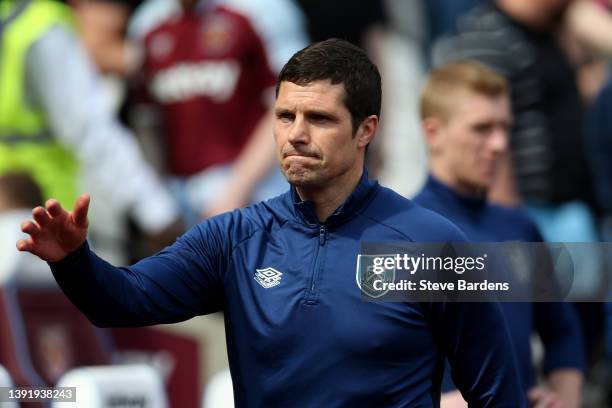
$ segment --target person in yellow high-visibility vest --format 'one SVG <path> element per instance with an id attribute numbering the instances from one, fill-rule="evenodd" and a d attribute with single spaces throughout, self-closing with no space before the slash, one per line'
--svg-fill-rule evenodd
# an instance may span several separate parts
<path id="1" fill-rule="evenodd" d="M 49 0 L 2 0 L 0 4 L 0 174 L 18 171 L 29 173 L 41 187 L 45 199 L 53 197 L 69 207 L 76 198 L 81 176 L 85 176 L 89 189 L 94 189 L 118 211 L 128 211 L 146 233 L 156 234 L 166 229 L 177 219 L 178 211 L 172 198 L 151 168 L 146 164 L 132 135 L 118 123 L 107 102 L 105 93 L 99 84 L 99 77 L 75 35 L 71 9 L 60 2 Z"/>
<path id="2" fill-rule="evenodd" d="M 63 5 L 49 1 L 4 1 L 0 6 L 1 33 L 0 62 L 0 172 L 23 170 L 29 171 L 44 190 L 46 195 L 56 197 L 62 202 L 69 203 L 76 199 L 77 162 L 72 152 L 50 135 L 43 108 L 29 102 L 27 92 L 27 51 L 54 25 L 59 25 L 69 28 L 72 22 L 69 10 Z"/>

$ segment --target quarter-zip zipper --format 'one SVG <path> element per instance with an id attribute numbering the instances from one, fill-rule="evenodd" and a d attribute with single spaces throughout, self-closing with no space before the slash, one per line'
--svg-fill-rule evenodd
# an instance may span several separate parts
<path id="1" fill-rule="evenodd" d="M 325 245 L 327 240 L 327 229 L 323 223 L 319 226 L 318 243 L 315 253 L 315 260 L 311 278 L 310 285 L 306 299 L 306 304 L 311 305 L 315 305 L 318 303 L 317 296 L 318 287 L 317 286 L 320 269 L 321 271 L 324 266 L 326 247 Z"/>
<path id="2" fill-rule="evenodd" d="M 319 242 L 322 247 L 325 244 L 326 240 L 326 235 L 327 231 L 324 225 L 321 225 L 319 231 Z"/>

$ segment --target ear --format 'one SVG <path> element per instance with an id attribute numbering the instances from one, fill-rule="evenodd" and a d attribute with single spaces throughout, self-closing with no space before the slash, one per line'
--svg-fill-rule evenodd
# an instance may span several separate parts
<path id="1" fill-rule="evenodd" d="M 359 148 L 364 148 L 374 139 L 378 125 L 379 121 L 378 116 L 374 115 L 370 115 L 365 119 L 362 122 L 356 132 L 357 144 Z"/>
<path id="2" fill-rule="evenodd" d="M 431 153 L 435 153 L 438 149 L 439 144 L 442 143 L 442 137 L 441 133 L 442 123 L 440 119 L 436 117 L 428 117 L 422 120 L 422 127 L 425 139 Z"/>

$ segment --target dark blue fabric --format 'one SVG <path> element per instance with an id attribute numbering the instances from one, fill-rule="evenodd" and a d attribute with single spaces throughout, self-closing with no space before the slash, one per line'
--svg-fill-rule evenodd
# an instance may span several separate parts
<path id="1" fill-rule="evenodd" d="M 62 261 L 51 265 L 54 276 L 69 298 L 96 324 L 102 326 L 131 326 L 174 322 L 224 309 L 230 365 L 237 407 L 438 407 L 445 355 L 451 361 L 456 382 L 473 407 L 513 407 L 526 406 L 521 393 L 516 367 L 508 352 L 510 341 L 499 304 L 363 302 L 356 281 L 356 262 L 361 242 L 396 241 L 465 241 L 464 235 L 448 221 L 368 179 L 365 173 L 353 194 L 323 225 L 316 220 L 312 203 L 304 202 L 292 191 L 268 201 L 212 218 L 194 227 L 171 247 L 130 267 L 116 268 L 99 258 L 85 245 Z M 266 289 L 253 278 L 257 270 L 270 267 L 282 272 L 280 284 Z"/>
<path id="2" fill-rule="evenodd" d="M 609 116 L 612 108 L 612 82 L 608 82 L 599 94 L 595 102 L 591 107 L 589 111 L 588 126 L 588 150 L 598 204 L 606 213 L 612 212 L 612 118 Z"/>
<path id="3" fill-rule="evenodd" d="M 490 2 L 490 0 L 428 0 L 423 2 L 424 7 L 427 20 L 428 40 L 430 45 L 442 35 L 446 35 L 455 34 L 457 30 L 457 25 L 460 18 L 466 14 L 476 6 L 481 3 Z"/>
<path id="4" fill-rule="evenodd" d="M 578 320 L 574 310 L 567 303 L 524 303 L 504 302 L 502 308 L 512 337 L 514 352 L 523 388 L 527 390 L 536 384 L 536 379 L 530 347 L 530 337 L 535 331 L 540 335 L 546 350 L 544 365 L 545 374 L 557 368 L 571 368 L 584 369 L 583 343 Z M 532 242 L 541 242 L 542 238 L 536 227 L 523 210 L 508 208 L 488 203 L 485 199 L 465 196 L 459 194 L 430 175 L 425 186 L 414 199 L 415 203 L 439 213 L 453 222 L 465 233 L 470 241 L 479 242 L 521 241 Z M 449 375 L 445 375 L 443 387 L 443 392 L 456 389 Z"/>

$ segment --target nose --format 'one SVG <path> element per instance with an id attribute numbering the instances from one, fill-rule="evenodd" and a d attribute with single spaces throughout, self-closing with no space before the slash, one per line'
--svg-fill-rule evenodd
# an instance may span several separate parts
<path id="1" fill-rule="evenodd" d="M 290 129 L 288 140 L 292 145 L 299 144 L 308 144 L 310 140 L 309 133 L 307 124 L 302 115 L 297 115 Z"/>

